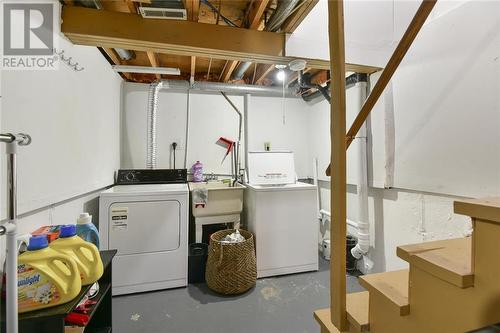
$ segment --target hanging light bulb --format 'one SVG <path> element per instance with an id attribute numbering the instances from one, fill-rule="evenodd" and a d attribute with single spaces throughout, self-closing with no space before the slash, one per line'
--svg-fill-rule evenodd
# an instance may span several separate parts
<path id="1" fill-rule="evenodd" d="M 283 82 L 285 78 L 285 74 L 284 70 L 279 70 L 277 74 L 277 79 L 281 82 Z"/>
<path id="2" fill-rule="evenodd" d="M 287 124 L 286 123 L 286 119 L 285 98 L 285 81 L 286 75 L 285 70 L 287 67 L 287 65 L 279 64 L 275 64 L 275 68 L 279 70 L 276 76 L 278 81 L 282 82 L 282 93 L 283 91 L 282 100 L 282 113 L 283 125 Z"/>
<path id="3" fill-rule="evenodd" d="M 275 64 L 275 68 L 278 69 L 278 72 L 276 76 L 277 80 L 281 82 L 284 82 L 286 75 L 285 71 L 283 70 L 288 66 L 286 65 L 277 64 L 276 66 Z"/>

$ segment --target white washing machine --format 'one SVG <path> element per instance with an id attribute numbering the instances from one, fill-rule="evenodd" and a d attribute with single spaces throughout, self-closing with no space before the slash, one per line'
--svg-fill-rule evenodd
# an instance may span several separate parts
<path id="1" fill-rule="evenodd" d="M 113 285 L 112 294 L 117 295 L 171 288 L 187 286 L 188 244 L 188 228 L 189 192 L 186 180 L 186 169 L 182 170 L 119 170 L 117 183 L 126 185 L 117 185 L 101 193 L 100 198 L 99 229 L 101 249 L 114 249 L 118 251 L 113 262 L 112 281 Z"/>
<path id="2" fill-rule="evenodd" d="M 313 185 L 296 181 L 293 152 L 285 151 L 272 151 L 270 152 L 248 152 L 248 183 L 245 191 L 244 212 L 248 229 L 255 235 L 256 246 L 257 274 L 258 278 L 287 274 L 318 270 L 318 253 L 317 238 L 319 226 L 317 216 L 317 187 Z"/>

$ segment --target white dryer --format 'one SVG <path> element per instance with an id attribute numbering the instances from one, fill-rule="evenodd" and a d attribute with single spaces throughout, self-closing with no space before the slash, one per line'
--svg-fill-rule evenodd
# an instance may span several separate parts
<path id="1" fill-rule="evenodd" d="M 100 199 L 99 228 L 101 249 L 114 249 L 119 250 L 114 259 L 112 277 L 113 295 L 117 295 L 171 288 L 187 286 L 187 279 L 189 190 L 184 178 L 185 171 L 169 170 L 120 170 L 117 183 L 130 185 L 117 185 L 101 193 Z"/>

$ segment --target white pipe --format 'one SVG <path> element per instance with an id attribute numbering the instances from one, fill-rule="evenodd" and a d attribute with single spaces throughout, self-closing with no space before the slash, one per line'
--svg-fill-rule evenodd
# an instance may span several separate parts
<path id="1" fill-rule="evenodd" d="M 369 251 L 370 245 L 370 229 L 368 217 L 368 182 L 367 175 L 368 171 L 367 162 L 367 153 L 366 149 L 367 143 L 367 135 L 366 126 L 364 123 L 356 136 L 357 144 L 358 165 L 357 170 L 357 201 L 358 215 L 357 222 L 358 226 L 357 231 L 358 244 L 350 251 L 355 258 L 359 259 L 366 255 Z M 366 82 L 359 82 L 355 85 L 360 88 L 360 98 L 362 104 L 366 97 L 366 92 L 367 86 Z"/>
<path id="2" fill-rule="evenodd" d="M 251 96 L 248 92 L 244 96 L 244 110 L 243 114 L 244 118 L 243 122 L 244 126 L 244 152 L 245 156 L 244 160 L 245 164 L 245 171 L 244 182 L 249 182 L 248 175 L 248 155 L 249 139 L 248 122 L 249 112 L 251 100 Z"/>
<path id="3" fill-rule="evenodd" d="M 313 158 L 313 184 L 317 186 L 317 204 L 318 214 L 318 218 L 321 218 L 321 192 L 318 179 L 319 178 L 318 173 L 318 168 L 319 170 L 318 163 L 318 158 Z"/>

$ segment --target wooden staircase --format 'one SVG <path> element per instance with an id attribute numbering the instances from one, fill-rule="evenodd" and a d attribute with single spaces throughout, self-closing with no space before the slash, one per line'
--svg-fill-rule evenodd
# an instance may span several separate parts
<path id="1" fill-rule="evenodd" d="M 360 276 L 360 282 L 368 291 L 346 295 L 347 317 L 350 328 L 348 332 L 399 333 L 432 333 L 467 332 L 500 322 L 500 198 L 478 200 L 458 201 L 454 203 L 454 213 L 471 216 L 474 230 L 472 237 L 452 239 L 397 247 L 397 256 L 409 263 L 409 270 L 404 270 Z M 320 325 L 322 333 L 339 331 L 331 322 L 329 309 L 315 311 L 314 316 Z"/>

